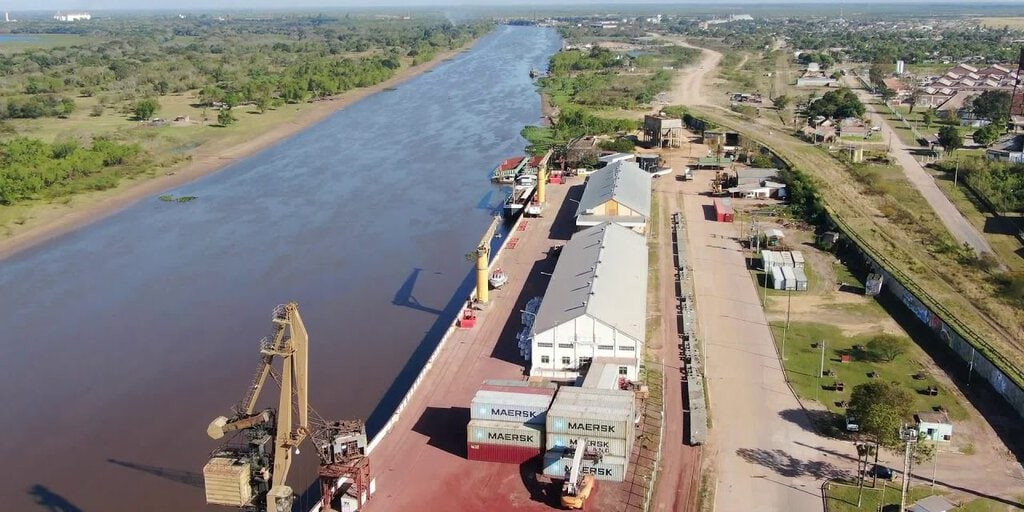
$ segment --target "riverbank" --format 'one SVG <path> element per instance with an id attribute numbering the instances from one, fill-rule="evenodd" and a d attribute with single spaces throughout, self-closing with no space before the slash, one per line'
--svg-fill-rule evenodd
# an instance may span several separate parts
<path id="1" fill-rule="evenodd" d="M 112 215 L 141 200 L 166 190 L 178 187 L 221 170 L 233 163 L 262 151 L 322 121 L 331 115 L 371 95 L 396 87 L 407 81 L 433 69 L 457 55 L 472 48 L 478 39 L 461 48 L 440 54 L 430 62 L 401 69 L 393 78 L 372 86 L 348 91 L 342 94 L 301 106 L 293 118 L 281 123 L 253 138 L 227 147 L 200 147 L 191 153 L 189 160 L 165 169 L 152 176 L 143 175 L 123 180 L 115 189 L 74 195 L 66 201 L 42 203 L 29 206 L 18 214 L 23 220 L 8 224 L 6 236 L 0 240 L 0 259 L 4 259 L 36 245 Z"/>

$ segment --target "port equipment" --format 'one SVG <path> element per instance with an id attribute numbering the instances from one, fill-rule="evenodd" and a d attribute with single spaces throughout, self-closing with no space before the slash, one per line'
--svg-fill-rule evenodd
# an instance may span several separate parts
<path id="1" fill-rule="evenodd" d="M 595 477 L 591 474 L 582 474 L 582 464 L 584 457 L 585 448 L 588 444 L 587 439 L 579 438 L 576 443 L 571 466 L 568 468 L 563 486 L 561 501 L 563 507 L 569 509 L 583 509 L 586 501 L 593 490 L 595 483 Z"/>
<path id="2" fill-rule="evenodd" d="M 489 280 L 490 248 L 491 242 L 501 222 L 501 216 L 496 216 L 492 221 L 490 225 L 481 239 L 476 250 L 471 255 L 475 256 L 476 260 L 477 279 L 476 292 L 476 302 L 480 304 L 487 304 L 489 301 Z"/>
<path id="3" fill-rule="evenodd" d="M 325 469 L 330 468 L 329 474 L 338 474 L 333 481 L 350 475 L 357 488 L 369 479 L 369 465 L 365 458 L 366 436 L 362 421 L 327 422 L 308 405 L 308 334 L 295 302 L 275 307 L 272 316 L 274 333 L 260 341 L 260 362 L 256 373 L 243 399 L 233 408 L 231 417 L 221 416 L 213 420 L 206 431 L 212 439 L 221 439 L 230 433 L 234 433 L 227 443 L 215 450 L 203 470 L 207 504 L 232 506 L 255 512 L 290 512 L 295 493 L 286 483 L 293 456 L 299 454 L 299 446 L 308 436 L 316 447 L 321 458 L 321 479 L 323 483 Z M 277 409 L 268 408 L 256 413 L 256 407 L 269 375 L 281 386 Z M 282 361 L 279 375 L 273 367 L 275 357 Z M 341 468 L 351 468 L 352 472 L 343 472 Z"/>

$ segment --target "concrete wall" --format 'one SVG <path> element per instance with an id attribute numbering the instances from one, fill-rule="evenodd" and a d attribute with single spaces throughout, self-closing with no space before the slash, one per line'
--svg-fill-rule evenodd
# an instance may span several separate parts
<path id="1" fill-rule="evenodd" d="M 936 338 L 951 349 L 962 361 L 972 378 L 979 377 L 988 382 L 1016 411 L 1020 416 L 1024 418 L 1024 390 L 986 356 L 968 341 L 942 317 L 942 313 L 937 313 L 923 303 L 913 292 L 909 290 L 894 276 L 869 257 L 864 255 L 884 278 L 883 286 L 904 304 L 916 317 L 936 334 Z"/>
<path id="2" fill-rule="evenodd" d="M 628 358 L 636 361 L 629 371 L 630 380 L 636 380 L 639 363 L 639 359 L 643 350 L 643 343 L 626 335 L 588 315 L 581 315 L 573 319 L 547 330 L 534 334 L 531 350 L 531 375 L 544 375 L 551 371 L 564 371 L 568 368 L 573 369 L 578 368 L 580 358 L 610 357 L 619 358 Z M 562 357 L 568 357 L 570 362 L 566 366 L 562 361 Z M 542 362 L 543 355 L 549 358 L 547 363 Z"/>

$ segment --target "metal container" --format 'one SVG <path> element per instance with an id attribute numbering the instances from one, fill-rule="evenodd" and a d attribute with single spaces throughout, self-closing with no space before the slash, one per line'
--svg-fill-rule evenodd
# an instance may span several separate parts
<path id="1" fill-rule="evenodd" d="M 478 420 L 471 420 L 467 426 L 467 443 L 481 443 L 542 448 L 544 442 L 543 425 L 526 424 L 500 421 Z"/>
<path id="2" fill-rule="evenodd" d="M 794 262 L 794 267 L 799 268 L 803 268 L 805 265 L 805 260 L 803 255 L 801 251 L 791 251 L 791 255 Z"/>
<path id="3" fill-rule="evenodd" d="M 787 290 L 796 290 L 796 279 L 793 267 L 784 267 L 781 269 L 783 274 L 785 287 L 783 287 Z"/>
<path id="4" fill-rule="evenodd" d="M 623 457 L 627 455 L 627 450 L 633 439 L 623 439 L 599 437 L 584 437 L 561 434 L 547 434 L 545 443 L 548 450 L 575 450 L 579 439 L 587 439 L 587 451 L 599 453 L 603 455 L 616 456 Z"/>
<path id="5" fill-rule="evenodd" d="M 216 457 L 210 459 L 203 469 L 206 499 L 207 504 L 212 504 L 239 507 L 246 505 L 252 498 L 252 490 L 250 485 L 251 473 L 250 463 L 233 457 Z"/>
<path id="6" fill-rule="evenodd" d="M 779 253 L 782 259 L 782 267 L 794 267 L 794 259 L 790 251 L 784 251 Z"/>
<path id="7" fill-rule="evenodd" d="M 772 285 L 773 289 L 779 290 L 783 290 L 785 287 L 785 281 L 783 273 L 780 267 L 771 267 L 772 281 Z"/>
<path id="8" fill-rule="evenodd" d="M 795 289 L 798 291 L 806 291 L 808 288 L 808 280 L 805 271 L 803 267 L 798 267 L 793 269 L 795 280 Z"/>
<path id="9" fill-rule="evenodd" d="M 624 481 L 628 466 L 628 460 L 624 457 L 605 456 L 599 461 L 584 460 L 581 466 L 581 474 L 593 474 L 597 480 L 613 481 L 620 482 Z M 543 474 L 550 477 L 564 479 L 570 470 L 573 461 L 559 450 L 548 450 L 544 456 L 544 467 Z"/>
<path id="10" fill-rule="evenodd" d="M 549 403 L 554 396 L 558 386 L 550 382 L 550 386 L 523 386 L 512 384 L 519 381 L 487 381 L 480 387 L 480 391 L 490 391 L 548 396 Z M 521 381 L 525 384 L 531 384 L 525 381 Z"/>
<path id="11" fill-rule="evenodd" d="M 547 415 L 546 430 L 548 434 L 563 434 L 590 437 L 601 437 L 632 440 L 634 427 L 634 395 L 630 391 L 589 388 L 563 387 L 559 391 Z"/>
<path id="12" fill-rule="evenodd" d="M 546 394 L 516 393 L 499 391 L 481 390 L 476 395 L 472 401 L 470 410 L 472 419 L 503 421 L 522 423 L 543 424 L 545 420 L 545 414 L 551 402 L 551 397 Z"/>
<path id="13" fill-rule="evenodd" d="M 543 452 L 542 448 L 537 448 L 518 446 L 501 445 L 481 443 L 467 443 L 467 455 L 469 460 L 505 463 L 521 464 L 535 457 L 540 457 Z"/>

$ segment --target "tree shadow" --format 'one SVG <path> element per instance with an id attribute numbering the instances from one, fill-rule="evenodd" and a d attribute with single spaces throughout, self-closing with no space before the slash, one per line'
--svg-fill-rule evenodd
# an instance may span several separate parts
<path id="1" fill-rule="evenodd" d="M 417 280 L 420 274 L 424 270 L 415 266 L 410 274 L 397 291 L 392 301 L 393 305 L 404 307 L 429 313 L 435 315 L 440 315 L 443 311 L 422 305 L 414 296 L 413 292 Z"/>
<path id="2" fill-rule="evenodd" d="M 824 410 L 787 409 L 779 412 L 781 418 L 794 424 L 806 431 L 831 437 L 844 437 L 843 432 L 838 427 L 841 417 L 838 415 L 828 410 Z"/>
<path id="3" fill-rule="evenodd" d="M 417 420 L 413 427 L 413 431 L 429 438 L 428 445 L 439 449 L 462 458 L 467 457 L 466 438 L 466 430 L 470 417 L 470 410 L 466 407 L 454 407 L 444 408 L 428 406 Z"/>
<path id="4" fill-rule="evenodd" d="M 200 489 L 204 489 L 204 480 L 202 475 L 198 473 L 189 471 L 172 469 L 156 466 L 141 464 L 109 458 L 108 457 L 107 462 L 116 465 L 146 473 L 168 480 L 186 485 L 192 487 Z"/>
<path id="5" fill-rule="evenodd" d="M 33 497 L 37 505 L 51 512 L 83 512 L 83 510 L 73 504 L 63 497 L 53 492 L 47 487 L 41 484 L 35 484 L 28 490 L 28 494 Z"/>
<path id="6" fill-rule="evenodd" d="M 749 463 L 759 465 L 774 472 L 779 475 L 787 478 L 810 477 L 817 479 L 835 479 L 847 476 L 847 472 L 826 461 L 804 461 L 796 458 L 781 449 L 768 450 L 757 448 L 740 448 L 736 450 L 737 455 Z"/>

